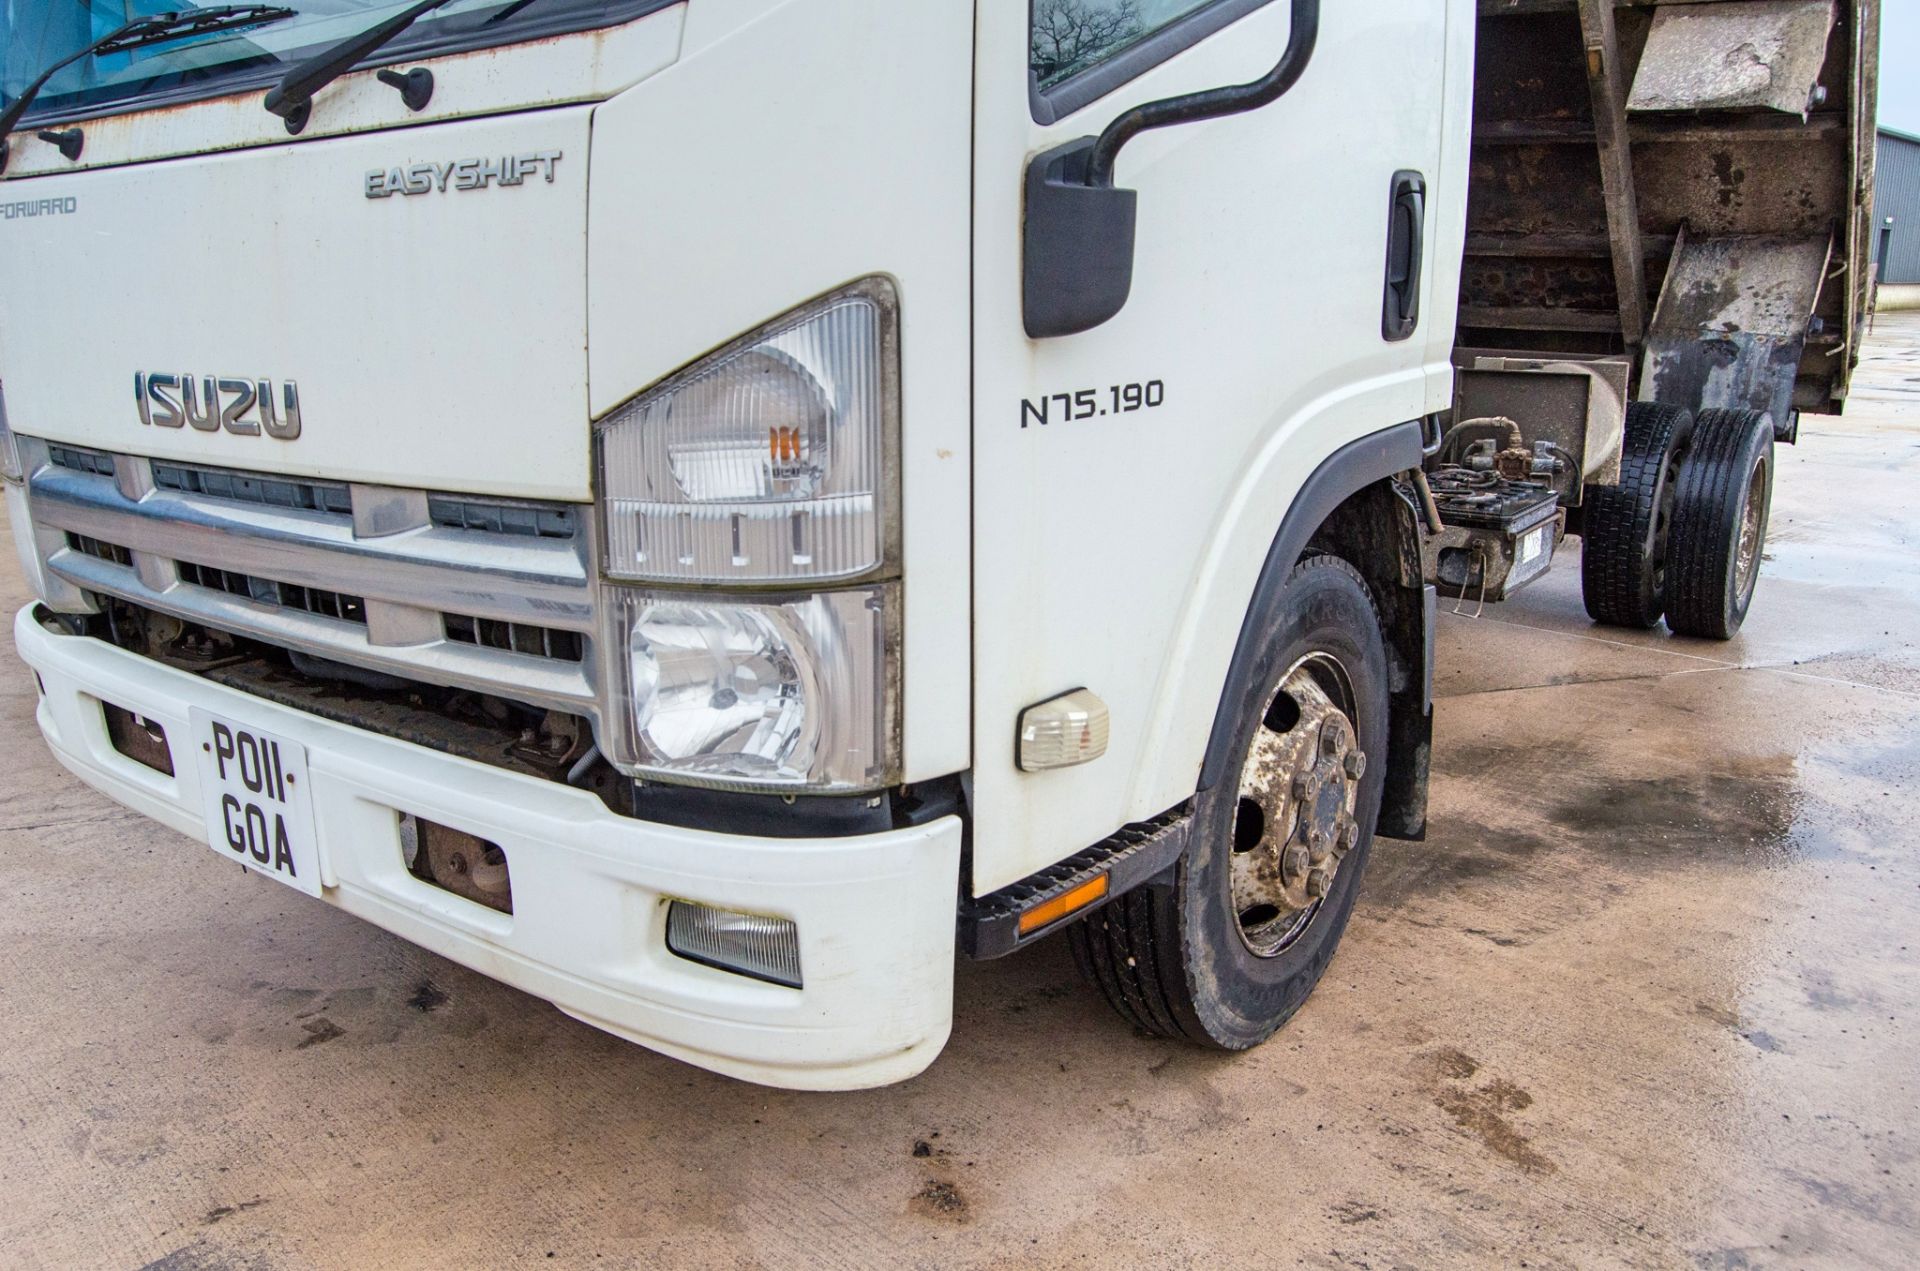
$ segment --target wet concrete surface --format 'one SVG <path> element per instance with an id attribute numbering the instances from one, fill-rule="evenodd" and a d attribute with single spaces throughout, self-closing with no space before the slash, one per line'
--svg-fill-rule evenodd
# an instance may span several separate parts
<path id="1" fill-rule="evenodd" d="M 960 970 L 954 1040 L 929 1074 L 895 1089 L 832 1097 L 764 1091 L 700 1072 L 603 1036 L 541 1004 L 260 879 L 90 793 L 60 772 L 31 730 L 32 678 L 5 651 L 0 670 L 0 1264 L 17 1267 L 628 1265 L 810 1266 L 1295 1265 L 1318 1267 L 1912 1267 L 1920 1258 L 1920 837 L 1913 823 L 1920 735 L 1920 314 L 1885 319 L 1849 415 L 1806 422 L 1800 448 L 1782 451 L 1773 539 L 1754 617 L 1729 645 L 1595 629 L 1581 613 L 1575 560 L 1509 606 L 1443 620 L 1432 840 L 1379 844 L 1351 932 L 1316 997 L 1273 1043 L 1234 1059 L 1135 1036 L 1080 985 L 1063 946 Z M 23 594 L 9 564 L 0 591 L 10 608 Z"/>

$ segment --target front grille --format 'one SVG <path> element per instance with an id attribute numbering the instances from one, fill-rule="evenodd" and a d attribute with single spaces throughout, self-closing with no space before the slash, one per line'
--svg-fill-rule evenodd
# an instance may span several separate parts
<path id="1" fill-rule="evenodd" d="M 69 532 L 66 537 L 69 547 L 83 554 L 124 566 L 132 566 L 132 555 L 129 549 L 119 544 L 109 543 L 78 534 Z"/>
<path id="2" fill-rule="evenodd" d="M 564 662 L 580 663 L 584 658 L 584 640 L 579 633 L 552 629 L 529 624 L 515 623 L 445 613 L 443 619 L 446 638 L 452 641 Z"/>
<path id="3" fill-rule="evenodd" d="M 276 581 L 183 560 L 176 563 L 182 582 L 253 600 L 258 603 L 291 609 L 362 625 L 366 624 L 365 603 L 361 598 L 337 592 Z"/>
<path id="4" fill-rule="evenodd" d="M 272 647 L 413 682 L 493 696 L 533 709 L 596 719 L 601 711 L 591 521 L 587 507 L 399 488 L 382 489 L 378 533 L 356 523 L 354 485 L 64 447 L 56 464 L 50 442 L 18 437 L 30 472 L 31 515 L 36 528 L 57 534 L 34 536 L 49 583 L 67 605 L 109 597 Z M 418 519 L 392 525 L 395 508 Z M 151 487 L 148 498 L 126 492 Z"/>
<path id="5" fill-rule="evenodd" d="M 528 538 L 573 539 L 577 531 L 575 511 L 569 506 L 438 495 L 430 495 L 428 502 L 430 520 L 437 526 Z"/>
<path id="6" fill-rule="evenodd" d="M 156 487 L 233 502 L 275 507 L 350 515 L 352 511 L 351 493 L 345 484 L 284 478 L 270 475 L 155 461 L 151 467 Z"/>
<path id="7" fill-rule="evenodd" d="M 48 461 L 56 466 L 75 471 L 112 477 L 116 468 L 111 455 L 95 451 L 55 444 L 48 447 Z"/>

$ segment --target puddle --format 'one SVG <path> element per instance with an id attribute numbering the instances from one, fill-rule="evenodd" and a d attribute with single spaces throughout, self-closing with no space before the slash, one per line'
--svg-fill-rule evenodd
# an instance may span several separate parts
<path id="1" fill-rule="evenodd" d="M 1792 757 L 1783 756 L 1742 773 L 1680 773 L 1653 779 L 1626 781 L 1590 786 L 1548 804 L 1545 816 L 1574 840 L 1639 859 L 1670 858 L 1692 865 L 1707 856 L 1783 864 L 1795 858 L 1793 831 L 1801 800 Z"/>

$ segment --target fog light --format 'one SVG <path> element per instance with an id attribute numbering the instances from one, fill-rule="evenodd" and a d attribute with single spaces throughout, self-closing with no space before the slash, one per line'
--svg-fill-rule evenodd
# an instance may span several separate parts
<path id="1" fill-rule="evenodd" d="M 1025 709 L 1019 718 L 1017 764 L 1021 771 L 1032 772 L 1062 768 L 1090 762 L 1104 754 L 1109 742 L 1110 723 L 1107 705 L 1091 691 L 1081 689 Z"/>
<path id="2" fill-rule="evenodd" d="M 797 927 L 792 921 L 712 908 L 685 901 L 673 901 L 669 909 L 666 938 L 668 949 L 680 957 L 741 975 L 797 989 L 802 987 Z"/>

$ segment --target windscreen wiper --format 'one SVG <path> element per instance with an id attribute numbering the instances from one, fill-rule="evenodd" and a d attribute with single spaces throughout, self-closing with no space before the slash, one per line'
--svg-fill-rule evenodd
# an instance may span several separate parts
<path id="1" fill-rule="evenodd" d="M 0 115 L 0 171 L 4 171 L 11 150 L 7 138 L 45 84 L 60 71 L 85 57 L 131 50 L 173 40 L 274 22 L 296 16 L 298 11 L 281 6 L 262 4 L 238 4 L 159 13 L 136 18 L 45 69 Z M 71 159 L 78 156 L 77 145 L 69 153 L 65 145 L 61 146 Z"/>
<path id="2" fill-rule="evenodd" d="M 292 68 L 264 98 L 265 109 L 283 119 L 289 134 L 302 132 L 310 115 L 313 95 L 409 27 L 420 17 L 452 0 L 419 0 L 415 4 L 388 19 L 321 52 Z M 431 72 L 417 71 L 412 93 L 403 87 L 403 97 L 410 109 L 422 109 L 431 93 Z M 382 72 L 382 80 L 389 83 L 388 72 Z M 401 81 L 409 77 L 393 76 Z"/>

